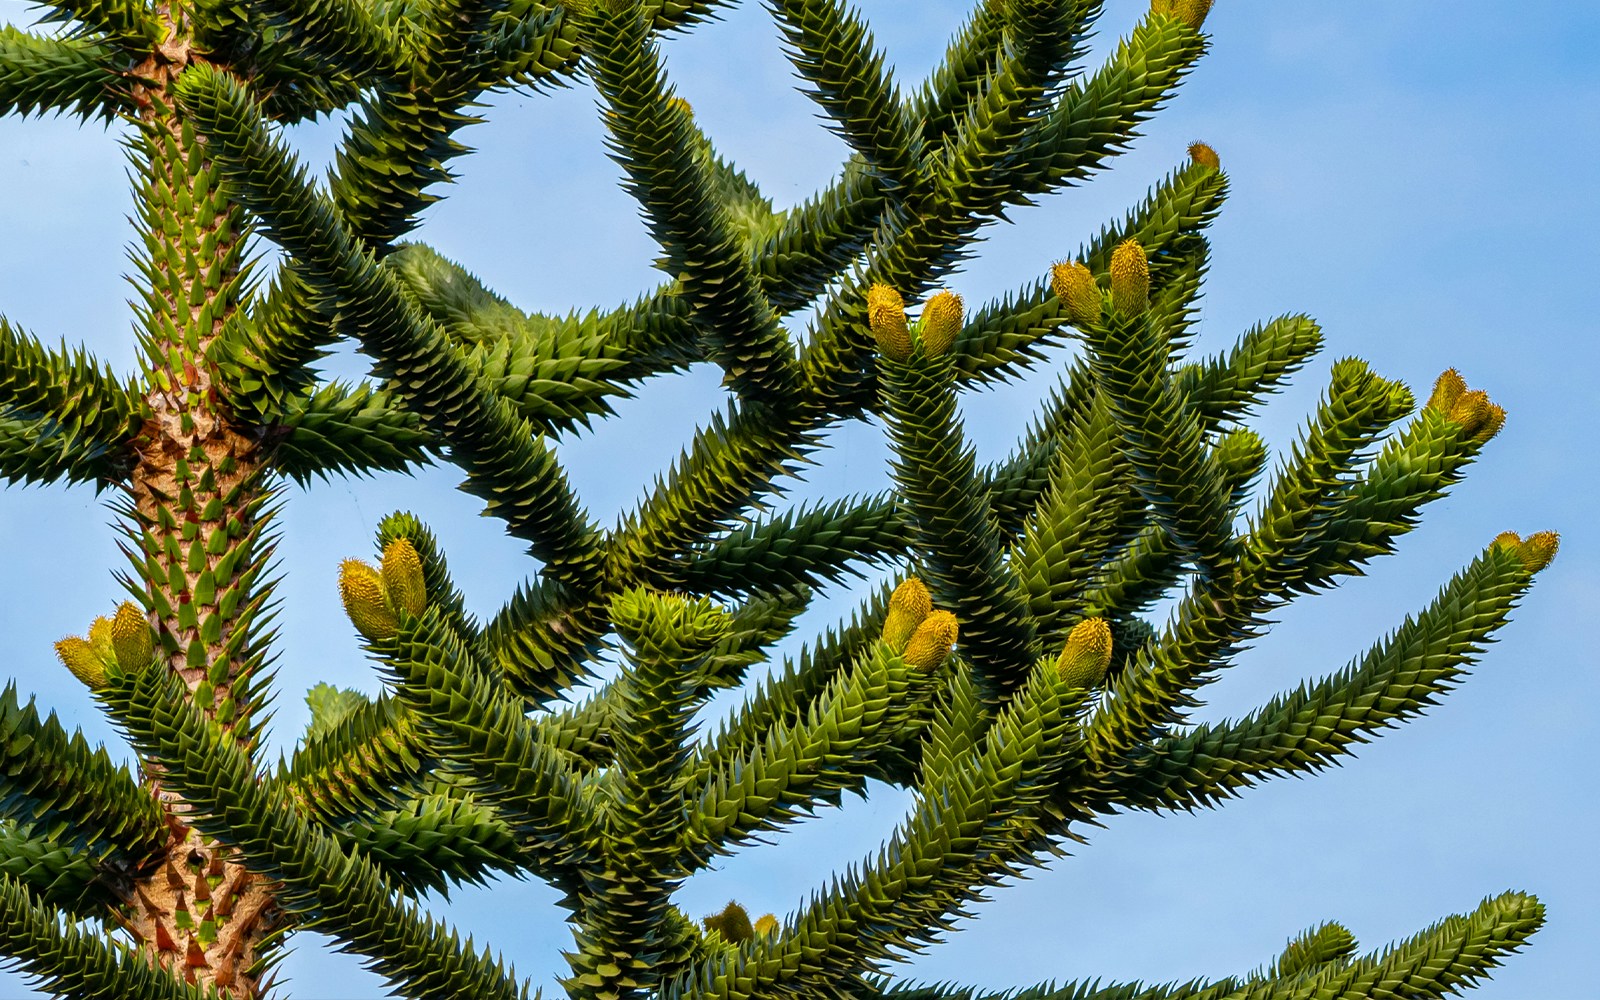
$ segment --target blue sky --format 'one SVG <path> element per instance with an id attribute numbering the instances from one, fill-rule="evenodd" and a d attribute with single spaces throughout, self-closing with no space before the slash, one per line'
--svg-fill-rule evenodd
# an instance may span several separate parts
<path id="1" fill-rule="evenodd" d="M 1548 926 L 1475 997 L 1581 1000 L 1600 977 L 1600 871 L 1593 848 L 1600 797 L 1594 621 L 1600 610 L 1594 380 L 1600 284 L 1591 274 L 1600 176 L 1600 13 L 1584 4 L 1326 4 L 1223 0 L 1209 22 L 1215 46 L 1173 104 L 1109 173 L 994 227 L 976 260 L 950 284 L 974 305 L 1035 278 L 1180 160 L 1190 139 L 1213 143 L 1232 179 L 1232 199 L 1216 227 L 1199 351 L 1218 351 L 1256 320 L 1303 310 L 1323 323 L 1327 352 L 1265 411 L 1257 425 L 1277 448 L 1290 443 L 1337 357 L 1357 355 L 1422 392 L 1449 365 L 1508 408 L 1510 421 L 1462 485 L 1365 578 L 1287 608 L 1276 628 L 1210 689 L 1204 720 L 1239 715 L 1282 689 L 1339 668 L 1418 607 L 1500 530 L 1560 529 L 1564 549 L 1467 683 L 1426 717 L 1380 739 L 1343 767 L 1312 779 L 1273 782 L 1220 809 L 1192 815 L 1114 817 L 1081 850 L 994 897 L 961 932 L 911 965 L 907 975 L 999 987 L 1090 976 L 1160 980 L 1243 972 L 1273 958 L 1292 933 L 1337 918 L 1373 948 L 1510 887 L 1535 892 L 1548 904 Z M 590 88 L 580 85 L 548 96 L 502 95 L 464 139 L 479 149 L 418 234 L 527 309 L 555 311 L 623 301 L 654 284 L 651 244 L 602 149 Z M 126 168 L 115 133 L 65 120 L 0 120 L 0 314 L 43 338 L 84 344 L 124 372 L 131 368 Z M 291 491 L 282 522 L 283 640 L 272 748 L 287 750 L 307 720 L 300 695 L 319 679 L 376 691 L 334 594 L 338 558 L 368 554 L 375 520 L 396 507 L 412 508 L 436 529 L 476 610 L 492 610 L 531 569 L 518 546 L 477 513 L 448 468 Z M 11 568 L 0 585 L 11 675 L 77 726 L 121 747 L 49 648 L 118 600 L 112 516 L 87 489 L 10 489 L 0 496 L 0 546 Z M 669 68 L 704 129 L 781 203 L 797 201 L 829 178 L 844 153 L 794 87 L 768 15 L 749 0 L 720 22 L 667 45 Z M 873 850 L 901 815 L 905 800 L 881 788 L 689 882 L 678 898 L 695 915 L 736 897 L 755 912 L 789 912 L 831 870 Z M 724 396 L 712 372 L 698 371 L 646 385 L 613 422 L 560 446 L 575 484 L 603 521 L 625 508 Z M 501 947 L 523 973 L 548 984 L 570 940 L 542 885 L 510 881 L 458 893 L 445 910 L 462 929 Z M 903 82 L 921 78 L 965 10 L 959 2 L 862 1 Z M 876 427 L 851 426 L 795 496 L 834 496 L 884 486 L 886 454 Z M 1054 376 L 1049 364 L 1029 378 L 966 400 L 971 431 L 984 457 L 1002 456 Z M 282 967 L 293 997 L 377 997 L 381 983 L 308 933 Z M 313 162 L 327 162 L 338 122 L 295 130 L 294 140 Z M 1145 5 L 1111 0 L 1097 44 L 1103 54 Z M 29 996 L 16 975 L 3 975 L 0 997 Z M 0 13 L 27 21 L 23 4 L 2 0 Z M 361 364 L 347 355 L 329 369 L 353 375 Z M 807 618 L 823 626 L 844 602 Z"/>

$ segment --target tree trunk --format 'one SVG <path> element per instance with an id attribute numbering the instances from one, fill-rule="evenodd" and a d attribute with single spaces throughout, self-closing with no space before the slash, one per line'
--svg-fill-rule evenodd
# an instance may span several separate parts
<path id="1" fill-rule="evenodd" d="M 263 657 L 253 634 L 272 585 L 261 578 L 272 547 L 263 534 L 270 516 L 271 490 L 262 473 L 262 433 L 232 423 L 217 388 L 211 349 L 238 307 L 243 274 L 244 214 L 220 187 L 221 178 L 169 96 L 171 86 L 192 59 L 181 15 L 170 24 L 169 39 L 135 71 L 141 134 L 134 146 L 144 244 L 135 258 L 146 278 L 141 314 L 150 413 L 140 436 L 127 509 L 134 588 L 143 597 L 157 636 L 158 660 L 183 677 L 196 704 L 250 750 L 257 736 L 251 717 L 252 675 Z M 128 895 L 125 927 L 153 963 L 192 983 L 223 988 L 240 1000 L 264 995 L 263 941 L 284 922 L 271 885 L 233 862 L 229 849 L 200 835 L 185 822 L 189 804 L 162 787 L 160 766 L 146 760 L 142 777 L 167 813 L 171 833 L 165 857 Z"/>

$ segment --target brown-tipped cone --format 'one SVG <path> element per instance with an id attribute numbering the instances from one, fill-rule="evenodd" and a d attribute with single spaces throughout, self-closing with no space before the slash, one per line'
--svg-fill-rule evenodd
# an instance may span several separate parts
<path id="1" fill-rule="evenodd" d="M 730 901 L 720 913 L 703 918 L 702 924 L 709 930 L 717 930 L 725 941 L 732 944 L 738 944 L 748 940 L 754 936 L 755 931 L 746 910 L 734 901 Z"/>
<path id="2" fill-rule="evenodd" d="M 76 636 L 70 636 L 57 641 L 54 645 L 56 654 L 66 668 L 79 680 L 91 689 L 98 689 L 105 686 L 107 680 L 105 663 L 86 639 Z"/>
<path id="3" fill-rule="evenodd" d="M 943 290 L 936 294 L 925 304 L 920 321 L 920 335 L 926 353 L 930 356 L 942 356 L 950 350 L 964 323 L 964 306 L 962 298 L 954 292 Z"/>
<path id="4" fill-rule="evenodd" d="M 1143 311 L 1148 307 L 1150 282 L 1148 260 L 1145 250 L 1136 240 L 1130 238 L 1121 242 L 1113 251 L 1110 268 L 1110 282 L 1113 304 L 1119 312 L 1132 315 Z"/>
<path id="5" fill-rule="evenodd" d="M 873 284 L 866 294 L 869 326 L 881 353 L 894 360 L 903 362 L 910 358 L 913 345 L 901 295 L 891 287 L 883 284 Z"/>
<path id="6" fill-rule="evenodd" d="M 775 934 L 779 929 L 779 922 L 774 914 L 768 913 L 757 919 L 753 925 L 754 933 L 760 936 L 769 936 Z"/>
<path id="7" fill-rule="evenodd" d="M 1466 383 L 1457 370 L 1451 368 L 1440 374 L 1435 383 L 1425 408 L 1440 411 L 1448 414 L 1458 399 L 1467 392 Z"/>
<path id="8" fill-rule="evenodd" d="M 346 614 L 361 635 L 370 641 L 378 641 L 391 638 L 398 633 L 398 620 L 388 606 L 381 576 L 377 569 L 360 560 L 346 559 L 341 562 L 339 574 L 340 595 Z"/>
<path id="9" fill-rule="evenodd" d="M 1081 327 L 1094 325 L 1100 321 L 1102 308 L 1100 291 L 1090 270 L 1082 262 L 1071 261 L 1055 264 L 1051 269 L 1051 279 L 1052 291 L 1063 304 L 1072 323 Z"/>
<path id="10" fill-rule="evenodd" d="M 423 569 L 419 554 L 408 539 L 398 538 L 389 543 L 384 552 L 380 573 L 385 590 L 393 610 L 397 612 L 403 610 L 413 616 L 420 616 L 426 608 L 426 590 Z"/>
<path id="11" fill-rule="evenodd" d="M 1559 548 L 1559 535 L 1552 531 L 1542 531 L 1532 534 L 1518 546 L 1518 553 L 1527 568 L 1532 572 L 1536 573 L 1547 567 L 1556 556 Z"/>
<path id="12" fill-rule="evenodd" d="M 111 640 L 117 665 L 126 672 L 142 672 L 151 663 L 154 644 L 153 632 L 142 609 L 129 600 L 119 606 L 111 624 Z"/>
<path id="13" fill-rule="evenodd" d="M 1214 170 L 1221 170 L 1220 159 L 1214 148 L 1203 142 L 1196 141 L 1190 144 L 1187 149 L 1189 156 L 1194 164 Z"/>
<path id="14" fill-rule="evenodd" d="M 900 652 L 916 629 L 932 610 L 931 594 L 920 579 L 913 577 L 907 579 L 897 586 L 889 599 L 889 608 L 884 621 L 881 638 L 893 651 Z"/>
<path id="15" fill-rule="evenodd" d="M 1102 682 L 1109 668 L 1113 650 L 1112 630 L 1105 619 L 1096 617 L 1083 620 L 1076 624 L 1070 632 L 1056 665 L 1062 680 L 1072 688 L 1093 688 Z"/>
<path id="16" fill-rule="evenodd" d="M 945 610 L 936 610 L 929 613 L 907 641 L 902 657 L 908 665 L 925 672 L 932 672 L 942 665 L 956 643 L 960 631 L 955 614 Z"/>

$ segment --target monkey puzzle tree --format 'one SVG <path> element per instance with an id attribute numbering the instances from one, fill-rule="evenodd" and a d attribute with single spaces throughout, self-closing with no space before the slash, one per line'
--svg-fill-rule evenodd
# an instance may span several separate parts
<path id="1" fill-rule="evenodd" d="M 133 743 L 136 774 L 6 690 L 0 701 L 0 951 L 63 997 L 266 996 L 275 948 L 299 926 L 327 932 L 408 997 L 521 997 L 528 986 L 420 908 L 424 889 L 523 872 L 557 887 L 576 938 L 564 987 L 571 997 L 973 997 L 970 989 L 899 985 L 887 963 L 947 932 L 963 907 L 1112 811 L 1212 805 L 1269 776 L 1315 770 L 1449 690 L 1556 549 L 1554 534 L 1500 535 L 1420 613 L 1345 669 L 1227 723 L 1189 725 L 1197 694 L 1289 599 L 1329 587 L 1388 550 L 1497 432 L 1506 414 L 1448 370 L 1423 404 L 1355 359 L 1340 362 L 1299 443 L 1257 491 L 1268 450 L 1240 421 L 1321 346 L 1316 324 L 1296 315 L 1258 325 L 1221 357 L 1188 359 L 1193 311 L 1226 183 L 1215 153 L 1201 144 L 1132 211 L 1015 293 L 971 311 L 941 286 L 989 221 L 1104 166 L 1205 50 L 1203 0 L 1161 0 L 1097 71 L 1077 75 L 1096 0 L 983 0 L 923 85 L 902 93 L 859 16 L 837 0 L 768 0 L 795 66 L 852 155 L 828 189 L 783 210 L 715 151 L 666 77 L 656 38 L 714 15 L 721 0 L 300 0 L 56 0 L 60 34 L 0 31 L 0 108 L 116 122 L 135 164 L 140 371 L 128 378 L 0 322 L 0 473 L 10 481 L 85 482 L 109 492 L 125 537 L 127 602 L 55 648 Z M 665 284 L 623 308 L 562 316 L 528 315 L 407 235 L 462 148 L 454 138 L 486 91 L 557 83 L 581 73 L 598 89 L 613 152 L 660 248 Z M 290 759 L 273 768 L 258 758 L 272 653 L 272 517 L 286 482 L 411 467 L 446 460 L 537 562 L 531 580 L 483 623 L 468 614 L 429 529 L 403 512 L 377 525 L 377 564 L 345 560 L 340 596 L 390 689 L 376 700 L 326 686 L 313 692 L 314 722 Z M 1539 926 L 1538 902 L 1513 892 L 1368 956 L 1334 923 L 1309 931 L 1255 974 L 1181 986 L 1050 986 L 1035 998 L 1444 996 L 1480 977 Z M 879 853 L 820 886 L 795 914 L 753 921 L 736 905 L 699 923 L 672 901 L 693 873 L 876 778 L 913 791 L 911 811 Z M 573 493 L 549 446 L 645 379 L 700 362 L 718 365 L 734 398 L 618 525 L 599 527 Z M 957 392 L 1001 380 L 1074 339 L 1082 348 L 1009 460 L 979 466 L 957 415 Z M 881 417 L 894 449 L 892 492 L 786 509 L 772 507 L 832 426 Z M 900 577 L 753 688 L 715 732 L 698 733 L 692 717 L 714 691 L 744 685 L 821 587 L 875 564 Z M 345 108 L 354 114 L 326 184 L 310 181 L 275 127 Z M 317 360 L 347 339 L 373 360 L 370 383 L 322 382 Z M 253 280 L 248 253 L 257 236 L 285 253 L 270 281 Z M 1159 629 L 1143 617 L 1175 588 L 1184 595 Z M 577 697 L 618 652 L 617 676 Z"/>

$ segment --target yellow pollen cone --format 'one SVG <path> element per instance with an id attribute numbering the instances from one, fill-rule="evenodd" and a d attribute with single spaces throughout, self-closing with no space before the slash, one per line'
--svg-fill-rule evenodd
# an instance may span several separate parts
<path id="1" fill-rule="evenodd" d="M 958 623 L 954 614 L 945 610 L 935 610 L 930 613 L 915 630 L 907 642 L 902 657 L 908 665 L 925 672 L 933 672 L 945 661 L 955 644 L 959 631 Z"/>
<path id="2" fill-rule="evenodd" d="M 702 922 L 707 929 L 718 931 L 726 943 L 737 944 L 750 939 L 755 933 L 746 910 L 736 902 L 730 901 L 720 913 L 704 918 Z"/>
<path id="3" fill-rule="evenodd" d="M 1101 317 L 1101 296 L 1093 275 L 1085 265 L 1076 261 L 1056 263 L 1051 270 L 1052 291 L 1065 306 L 1071 322 L 1080 327 L 1097 324 Z"/>
<path id="4" fill-rule="evenodd" d="M 693 112 L 692 105 L 684 98 L 675 96 L 669 99 L 667 103 L 669 107 L 682 112 L 686 117 L 693 118 Z"/>
<path id="5" fill-rule="evenodd" d="M 361 560 L 347 559 L 341 562 L 339 574 L 340 595 L 346 614 L 361 635 L 371 642 L 391 638 L 398 633 L 398 620 L 387 604 L 383 582 L 378 570 Z"/>
<path id="6" fill-rule="evenodd" d="M 1426 404 L 1426 408 L 1449 413 L 1456 402 L 1467 390 L 1466 383 L 1457 370 L 1451 368 L 1443 372 L 1436 381 L 1431 394 Z"/>
<path id="7" fill-rule="evenodd" d="M 88 632 L 88 642 L 98 656 L 104 661 L 109 662 L 115 658 L 115 651 L 112 642 L 112 624 L 110 618 L 103 616 L 97 616 L 91 623 Z"/>
<path id="8" fill-rule="evenodd" d="M 152 659 L 154 641 L 152 630 L 144 613 L 135 603 L 128 601 L 120 605 L 111 623 L 110 635 L 116 661 L 120 668 L 129 672 L 139 672 L 148 667 Z"/>
<path id="9" fill-rule="evenodd" d="M 964 306 L 961 296 L 945 289 L 932 297 L 924 307 L 920 322 L 920 333 L 925 351 L 929 356 L 941 356 L 949 351 L 961 329 L 964 321 Z"/>
<path id="10" fill-rule="evenodd" d="M 384 551 L 380 573 L 385 591 L 393 609 L 397 611 L 402 610 L 414 616 L 420 616 L 426 608 L 426 591 L 422 564 L 418 553 L 410 541 L 403 538 L 392 540 Z"/>
<path id="11" fill-rule="evenodd" d="M 913 577 L 907 579 L 897 586 L 889 599 L 889 609 L 884 621 L 881 639 L 894 650 L 900 652 L 916 629 L 932 610 L 931 594 L 920 579 Z"/>
<path id="12" fill-rule="evenodd" d="M 1112 655 L 1112 632 L 1106 619 L 1096 617 L 1083 620 L 1076 624 L 1070 632 L 1063 649 L 1057 660 L 1057 670 L 1068 685 L 1075 688 L 1093 688 L 1103 680 L 1108 670 Z"/>
<path id="13" fill-rule="evenodd" d="M 755 935 L 767 936 L 777 933 L 780 924 L 774 914 L 769 913 L 757 919 L 753 926 Z"/>
<path id="14" fill-rule="evenodd" d="M 1206 143 L 1196 141 L 1187 146 L 1192 163 L 1215 170 L 1220 170 L 1220 158 L 1214 149 Z"/>
<path id="15" fill-rule="evenodd" d="M 1552 531 L 1542 531 L 1529 536 L 1518 548 L 1518 553 L 1529 570 L 1536 573 L 1547 567 L 1554 559 L 1559 548 L 1559 535 Z"/>
<path id="16" fill-rule="evenodd" d="M 1175 17 L 1197 31 L 1201 28 L 1213 4 L 1213 0 L 1151 0 L 1150 9 L 1151 14 L 1162 14 Z"/>
<path id="17" fill-rule="evenodd" d="M 76 636 L 70 636 L 57 641 L 54 645 L 57 656 L 74 676 L 91 689 L 98 689 L 104 687 L 107 681 L 105 664 L 86 639 Z"/>
<path id="18" fill-rule="evenodd" d="M 1497 535 L 1490 546 L 1500 549 L 1518 550 L 1522 544 L 1522 537 L 1514 531 L 1507 531 Z"/>
<path id="19" fill-rule="evenodd" d="M 1483 444 L 1498 434 L 1504 425 L 1507 416 L 1504 408 L 1492 402 L 1483 390 L 1470 390 L 1456 369 L 1449 369 L 1439 375 L 1425 408 L 1443 413 L 1450 420 L 1460 425 L 1468 436 Z"/>
<path id="20" fill-rule="evenodd" d="M 1197 32 L 1201 29 L 1212 6 L 1212 0 L 1172 0 L 1171 7 L 1172 14 Z"/>
<path id="21" fill-rule="evenodd" d="M 1489 416 L 1490 401 L 1487 393 L 1481 390 L 1474 390 L 1461 394 L 1447 412 L 1448 419 L 1462 426 L 1469 435 L 1474 434 L 1482 427 Z"/>
<path id="22" fill-rule="evenodd" d="M 1147 254 L 1136 240 L 1130 238 L 1120 242 L 1113 252 L 1110 269 L 1110 283 L 1114 307 L 1124 314 L 1136 314 L 1148 308 L 1149 292 L 1149 270 Z"/>
<path id="23" fill-rule="evenodd" d="M 881 353 L 894 360 L 902 362 L 910 358 L 912 351 L 912 341 L 901 295 L 891 287 L 883 284 L 874 284 L 867 292 L 867 301 L 869 325 Z"/>
<path id="24" fill-rule="evenodd" d="M 1503 427 L 1506 419 L 1506 412 L 1504 408 L 1491 402 L 1487 407 L 1482 423 L 1474 433 L 1474 439 L 1480 442 L 1486 442 L 1496 436 Z"/>

